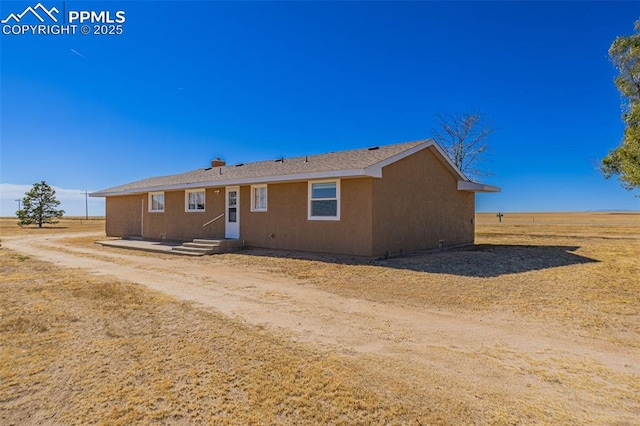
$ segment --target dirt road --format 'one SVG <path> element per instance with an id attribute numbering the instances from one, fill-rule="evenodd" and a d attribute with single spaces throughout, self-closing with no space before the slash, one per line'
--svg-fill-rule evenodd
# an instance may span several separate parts
<path id="1" fill-rule="evenodd" d="M 508 313 L 461 313 L 394 305 L 344 297 L 321 290 L 306 282 L 270 272 L 243 268 L 212 258 L 195 259 L 168 255 L 151 256 L 99 247 L 91 248 L 73 246 L 58 241 L 70 235 L 11 237 L 3 239 L 3 247 L 64 267 L 78 268 L 96 275 L 106 275 L 143 285 L 220 312 L 294 340 L 312 343 L 327 351 L 333 351 L 345 356 L 360 356 L 375 360 L 384 374 L 395 374 L 399 380 L 428 382 L 463 400 L 475 399 L 476 407 L 497 396 L 518 401 L 536 401 L 535 407 L 545 403 L 574 411 L 571 416 L 576 420 L 610 420 L 609 413 L 601 409 L 601 393 L 620 386 L 609 379 L 614 376 L 634 377 L 640 375 L 640 361 L 636 350 L 581 336 L 577 333 L 524 319 Z M 585 384 L 574 392 L 567 393 L 567 385 L 573 387 L 586 379 L 602 381 L 600 390 Z M 638 409 L 636 402 L 628 400 L 630 414 Z M 634 391 L 633 386 L 622 390 L 623 394 Z"/>

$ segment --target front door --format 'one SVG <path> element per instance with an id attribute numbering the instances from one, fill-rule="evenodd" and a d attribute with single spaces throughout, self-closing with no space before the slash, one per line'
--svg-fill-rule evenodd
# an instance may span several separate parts
<path id="1" fill-rule="evenodd" d="M 239 187 L 226 187 L 225 190 L 226 194 L 225 219 L 225 238 L 239 238 Z"/>

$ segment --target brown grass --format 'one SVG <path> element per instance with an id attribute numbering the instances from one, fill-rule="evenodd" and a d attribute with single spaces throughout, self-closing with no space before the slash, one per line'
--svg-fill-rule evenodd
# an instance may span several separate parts
<path id="1" fill-rule="evenodd" d="M 0 237 L 6 236 L 27 235 L 55 234 L 59 233 L 76 232 L 95 232 L 104 235 L 105 221 L 104 217 L 91 217 L 87 220 L 83 217 L 69 217 L 60 219 L 58 223 L 54 224 L 45 224 L 41 229 L 34 225 L 19 227 L 17 218 L 4 217 L 0 217 Z"/>
<path id="2" fill-rule="evenodd" d="M 266 270 L 302 279 L 326 291 L 349 297 L 362 298 L 378 302 L 461 311 L 513 312 L 536 320 L 553 321 L 560 325 L 569 324 L 593 335 L 640 347 L 640 214 L 534 214 L 537 222 L 525 223 L 532 217 L 527 214 L 507 214 L 499 224 L 495 215 L 478 215 L 476 246 L 379 261 L 295 253 L 298 258 L 292 258 L 286 253 L 262 250 L 255 250 L 240 254 L 225 255 L 227 261 L 249 268 Z"/>
<path id="3" fill-rule="evenodd" d="M 537 354 L 524 354 L 506 347 L 491 347 L 465 358 L 444 348 L 432 348 L 433 359 L 443 359 L 451 373 L 424 366 L 433 360 L 400 364 L 396 359 L 374 355 L 345 357 L 332 351 L 291 342 L 282 336 L 177 301 L 135 285 L 60 268 L 0 249 L 0 424 L 258 423 L 403 424 L 632 424 L 640 409 L 640 382 L 636 375 L 613 372 L 592 359 L 568 357 L 552 348 Z M 606 341 L 625 351 L 638 351 L 640 338 L 640 215 L 636 214 L 506 214 L 501 224 L 494 215 L 477 215 L 477 247 L 378 261 L 296 253 L 297 258 L 266 250 L 186 260 L 198 264 L 240 265 L 247 269 L 303 278 L 304 283 L 336 294 L 390 304 L 433 308 L 464 313 L 513 314 L 533 327 L 541 324 L 554 326 L 559 335 L 585 335 Z M 479 368 L 474 377 L 455 377 L 456 363 L 487 366 L 486 372 L 508 371 L 514 377 L 522 377 L 521 389 L 482 387 L 482 380 L 498 380 Z M 75 237 L 65 242 L 76 247 L 93 245 L 94 237 Z M 10 229 L 9 235 L 41 231 Z M 570 396 L 561 400 L 552 398 L 555 392 Z M 83 232 L 103 232 L 81 226 Z"/>
<path id="4" fill-rule="evenodd" d="M 384 423 L 392 420 L 407 423 L 420 418 L 431 418 L 426 410 L 403 401 L 401 388 L 379 385 L 389 380 L 379 376 L 376 386 L 368 387 L 362 377 L 370 377 L 361 366 L 330 353 L 322 353 L 215 314 L 198 309 L 135 285 L 90 277 L 0 249 L 0 424 L 59 424 L 204 423 Z M 451 416 L 462 418 L 462 411 L 454 408 Z"/>
<path id="5" fill-rule="evenodd" d="M 376 302 L 462 311 L 511 312 L 538 320 L 553 321 L 560 325 L 569 323 L 583 332 L 640 348 L 640 283 L 640 213 L 506 213 L 500 223 L 494 214 L 477 214 L 476 246 L 440 252 L 421 254 L 382 261 L 372 261 L 347 257 L 260 250 L 190 260 L 199 263 L 235 264 L 251 270 L 282 274 L 304 280 L 308 284 L 342 296 L 368 299 Z M 65 238 L 67 244 L 79 247 L 93 246 L 96 236 Z M 139 256 L 158 257 L 157 253 L 135 253 Z"/>

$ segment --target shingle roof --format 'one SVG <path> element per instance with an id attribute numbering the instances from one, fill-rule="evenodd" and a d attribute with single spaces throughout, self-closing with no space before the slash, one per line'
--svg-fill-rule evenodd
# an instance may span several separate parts
<path id="1" fill-rule="evenodd" d="M 185 173 L 165 176 L 153 177 L 95 192 L 91 196 L 103 196 L 164 190 L 192 188 L 200 186 L 219 186 L 235 184 L 259 183 L 264 182 L 294 180 L 303 176 L 311 178 L 351 176 L 366 175 L 367 169 L 392 160 L 396 157 L 402 158 L 404 153 L 409 154 L 434 144 L 433 140 L 421 140 L 377 147 L 335 152 L 324 154 L 264 161 L 242 164 L 193 170 Z"/>

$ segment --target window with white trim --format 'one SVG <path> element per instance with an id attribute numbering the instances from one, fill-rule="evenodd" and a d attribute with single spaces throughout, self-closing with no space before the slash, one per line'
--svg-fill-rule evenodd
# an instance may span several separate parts
<path id="1" fill-rule="evenodd" d="M 251 185 L 251 212 L 267 212 L 267 185 Z"/>
<path id="2" fill-rule="evenodd" d="M 340 220 L 340 180 L 326 180 L 320 181 L 309 182 L 309 192 L 308 215 L 309 220 Z"/>
<path id="3" fill-rule="evenodd" d="M 193 212 L 197 211 L 204 212 L 205 210 L 205 189 L 198 189 L 196 190 L 189 190 L 185 191 L 185 212 Z"/>
<path id="4" fill-rule="evenodd" d="M 154 192 L 149 194 L 149 212 L 164 212 L 164 192 Z"/>

